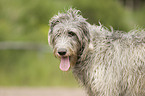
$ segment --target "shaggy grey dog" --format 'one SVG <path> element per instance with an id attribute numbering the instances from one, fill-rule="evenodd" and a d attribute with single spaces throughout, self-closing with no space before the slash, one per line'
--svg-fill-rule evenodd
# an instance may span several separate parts
<path id="1" fill-rule="evenodd" d="M 75 76 L 78 80 L 84 86 L 87 91 L 89 96 L 145 96 L 145 30 L 134 30 L 126 33 L 119 31 L 113 31 L 115 30 L 110 31 L 106 28 L 101 25 L 98 26 L 94 25 L 90 25 L 80 14 L 80 10 L 70 9 L 65 13 L 60 13 L 52 18 L 50 21 L 50 28 L 48 38 L 49 43 L 54 50 L 54 55 L 61 60 L 60 65 L 60 69 L 63 71 L 67 71 L 71 68 Z"/>

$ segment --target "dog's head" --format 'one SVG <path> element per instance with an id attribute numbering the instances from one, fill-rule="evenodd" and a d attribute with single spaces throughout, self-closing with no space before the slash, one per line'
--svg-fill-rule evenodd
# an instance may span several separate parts
<path id="1" fill-rule="evenodd" d="M 70 67 L 74 66 L 77 60 L 79 55 L 81 55 L 83 51 L 87 50 L 88 45 L 90 41 L 90 36 L 89 32 L 88 27 L 89 24 L 87 23 L 85 18 L 84 18 L 78 13 L 81 11 L 70 8 L 66 13 L 60 13 L 52 18 L 50 21 L 50 27 L 48 37 L 48 41 L 50 45 L 53 49 L 54 51 L 54 55 L 59 58 L 61 59 L 60 68 L 63 71 L 67 71 Z"/>

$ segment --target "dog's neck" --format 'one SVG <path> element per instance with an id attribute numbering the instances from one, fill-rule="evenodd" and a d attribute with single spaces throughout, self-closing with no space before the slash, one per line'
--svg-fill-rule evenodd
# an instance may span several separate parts
<path id="1" fill-rule="evenodd" d="M 77 60 L 76 65 L 80 64 L 88 57 L 88 53 L 89 55 L 91 51 L 89 49 L 88 45 L 85 45 L 81 47 L 77 55 Z"/>
<path id="2" fill-rule="evenodd" d="M 92 54 L 91 56 L 92 52 L 92 51 L 88 49 L 90 48 L 87 48 L 85 49 L 86 46 L 84 47 L 81 49 L 80 48 L 80 52 L 77 57 L 77 61 L 72 70 L 74 75 L 79 82 L 83 85 L 86 83 L 86 78 L 85 80 L 86 74 L 85 73 L 87 69 L 88 63 L 85 61 L 90 60 L 91 60 L 92 56 Z M 90 64 L 92 64 L 91 62 Z"/>

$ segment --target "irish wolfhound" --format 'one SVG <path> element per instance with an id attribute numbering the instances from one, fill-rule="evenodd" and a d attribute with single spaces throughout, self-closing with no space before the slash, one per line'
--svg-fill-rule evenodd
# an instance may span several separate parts
<path id="1" fill-rule="evenodd" d="M 89 96 L 145 96 L 145 30 L 134 30 L 126 33 L 119 31 L 114 31 L 113 29 L 110 31 L 106 28 L 101 25 L 98 26 L 94 25 L 90 25 L 86 20 L 86 19 L 81 16 L 79 10 L 71 9 L 64 13 L 60 13 L 52 18 L 50 21 L 50 28 L 48 38 L 49 43 L 54 50 L 54 54 L 56 57 L 61 59 L 60 66 L 61 71 L 67 71 L 71 68 L 73 72 L 75 77 L 80 81 L 82 85 L 84 85 L 87 91 Z"/>

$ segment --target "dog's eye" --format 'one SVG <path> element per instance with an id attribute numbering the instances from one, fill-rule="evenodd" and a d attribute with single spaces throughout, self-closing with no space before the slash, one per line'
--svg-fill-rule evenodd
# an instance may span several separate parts
<path id="1" fill-rule="evenodd" d="M 76 35 L 74 32 L 70 31 L 69 33 L 68 31 L 68 36 L 71 37 Z"/>

